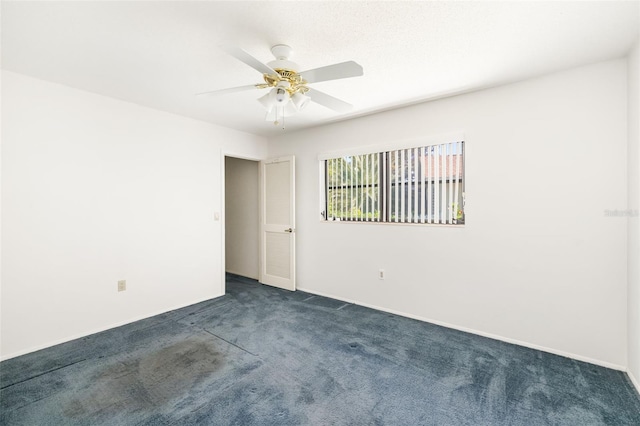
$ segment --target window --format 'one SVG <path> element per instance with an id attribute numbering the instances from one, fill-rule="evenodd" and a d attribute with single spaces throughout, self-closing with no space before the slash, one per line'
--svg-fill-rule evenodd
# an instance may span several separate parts
<path id="1" fill-rule="evenodd" d="M 464 141 L 450 143 L 331 158 L 322 161 L 324 181 L 323 219 L 329 221 L 375 222 L 431 224 L 464 224 Z"/>

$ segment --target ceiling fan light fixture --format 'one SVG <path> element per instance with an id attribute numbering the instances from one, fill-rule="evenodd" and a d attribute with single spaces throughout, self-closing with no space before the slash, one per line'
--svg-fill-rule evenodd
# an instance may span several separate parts
<path id="1" fill-rule="evenodd" d="M 272 90 L 275 91 L 275 100 L 276 104 L 280 106 L 285 105 L 288 101 L 290 96 L 289 95 L 285 88 L 279 87 L 277 87 Z"/>
<path id="2" fill-rule="evenodd" d="M 282 80 L 277 83 L 276 87 L 271 91 L 275 93 L 275 104 L 279 106 L 283 106 L 288 103 L 289 99 L 290 99 L 290 95 L 288 90 L 290 86 L 289 82 L 285 80 Z"/>
<path id="3" fill-rule="evenodd" d="M 268 113 L 272 110 L 276 102 L 275 101 L 275 93 L 273 89 L 268 92 L 268 93 L 261 97 L 257 99 L 263 106 L 267 112 Z"/>
<path id="4" fill-rule="evenodd" d="M 309 103 L 311 99 L 310 97 L 303 94 L 299 92 L 296 92 L 291 98 L 292 102 L 298 112 L 304 109 Z"/>

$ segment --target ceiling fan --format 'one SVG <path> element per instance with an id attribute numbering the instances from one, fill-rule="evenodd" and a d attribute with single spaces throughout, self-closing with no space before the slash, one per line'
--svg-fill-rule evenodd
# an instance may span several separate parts
<path id="1" fill-rule="evenodd" d="M 352 105 L 318 90 L 310 88 L 308 84 L 324 81 L 354 77 L 363 75 L 363 67 L 353 61 L 349 61 L 300 72 L 298 64 L 289 60 L 293 52 L 292 48 L 287 45 L 279 44 L 272 47 L 271 51 L 276 59 L 265 64 L 252 56 L 241 48 L 226 45 L 220 47 L 227 53 L 262 73 L 264 82 L 256 84 L 200 93 L 199 96 L 214 96 L 254 89 L 270 89 L 268 93 L 257 100 L 267 109 L 267 121 L 272 121 L 277 125 L 281 120 L 284 128 L 284 116 L 300 111 L 312 101 L 338 112 L 346 112 L 352 109 Z"/>

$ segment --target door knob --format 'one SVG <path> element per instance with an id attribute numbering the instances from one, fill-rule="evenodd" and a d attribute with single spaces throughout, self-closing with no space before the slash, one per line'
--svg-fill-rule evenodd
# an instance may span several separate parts
<path id="1" fill-rule="evenodd" d="M 292 233 L 293 231 L 293 229 L 291 228 L 287 228 L 289 229 L 285 229 L 285 232 Z"/>

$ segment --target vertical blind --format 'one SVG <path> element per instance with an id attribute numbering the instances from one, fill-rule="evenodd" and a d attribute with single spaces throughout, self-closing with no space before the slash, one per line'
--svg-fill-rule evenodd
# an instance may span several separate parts
<path id="1" fill-rule="evenodd" d="M 325 203 L 323 217 L 328 221 L 354 221 L 377 222 L 444 224 L 464 224 L 464 141 L 456 142 L 334 158 L 324 160 L 325 180 Z"/>

